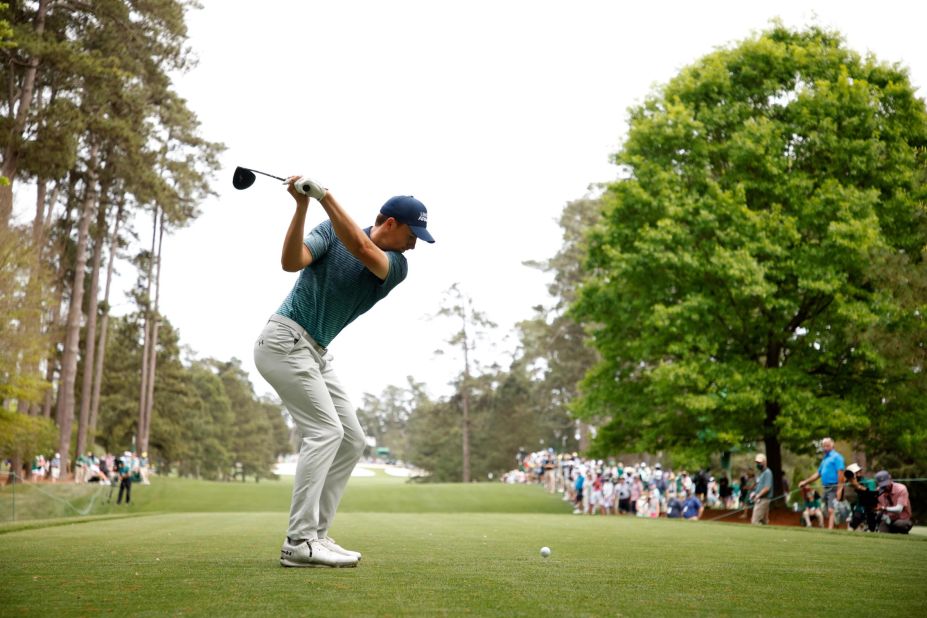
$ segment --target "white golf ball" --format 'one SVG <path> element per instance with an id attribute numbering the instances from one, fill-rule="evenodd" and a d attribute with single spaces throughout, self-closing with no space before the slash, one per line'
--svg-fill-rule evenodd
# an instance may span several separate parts
<path id="1" fill-rule="evenodd" d="M 545 546 L 540 549 L 540 552 L 541 556 L 545 558 L 550 556 L 551 552 L 550 548 Z"/>

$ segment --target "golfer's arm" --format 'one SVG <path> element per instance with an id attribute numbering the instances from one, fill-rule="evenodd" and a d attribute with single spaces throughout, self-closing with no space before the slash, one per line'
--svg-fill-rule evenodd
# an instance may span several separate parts
<path id="1" fill-rule="evenodd" d="M 303 203 L 298 201 L 296 209 L 285 237 L 282 253 L 281 262 L 283 269 L 288 272 L 297 272 L 308 266 L 312 261 L 312 255 L 303 240 L 303 235 L 306 213 L 308 206 L 308 199 Z"/>
<path id="2" fill-rule="evenodd" d="M 320 202 L 328 215 L 334 229 L 335 233 L 351 254 L 364 264 L 369 270 L 381 280 L 385 280 L 389 272 L 389 259 L 385 252 L 380 249 L 343 209 L 330 192 L 326 192 Z"/>

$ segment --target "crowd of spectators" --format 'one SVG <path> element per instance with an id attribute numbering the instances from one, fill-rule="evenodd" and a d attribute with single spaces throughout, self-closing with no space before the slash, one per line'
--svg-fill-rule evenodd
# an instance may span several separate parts
<path id="1" fill-rule="evenodd" d="M 74 463 L 73 482 L 79 484 L 119 485 L 119 493 L 117 503 L 122 503 L 123 497 L 128 504 L 131 499 L 131 486 L 133 482 L 150 485 L 147 453 L 137 454 L 126 450 L 121 456 L 108 453 L 101 457 L 92 452 L 78 455 Z M 56 453 L 50 458 L 40 454 L 33 458 L 25 480 L 55 483 L 71 480 L 71 477 L 62 471 L 60 453 Z M 10 466 L 13 462 L 7 462 Z"/>
<path id="2" fill-rule="evenodd" d="M 519 466 L 505 475 L 502 481 L 510 483 L 541 483 L 551 493 L 562 493 L 563 499 L 573 505 L 575 514 L 628 515 L 651 518 L 664 516 L 695 520 L 702 517 L 706 508 L 740 509 L 745 494 L 740 488 L 751 482 L 751 476 L 730 483 L 725 475 L 717 479 L 705 469 L 696 471 L 664 469 L 661 463 L 638 462 L 627 466 L 622 461 L 586 459 L 576 454 L 558 454 L 552 449 L 530 453 L 519 453 Z"/>
<path id="3" fill-rule="evenodd" d="M 108 453 L 100 457 L 91 451 L 86 454 L 79 454 L 75 460 L 73 482 L 80 484 L 85 483 L 100 483 L 105 485 L 112 483 L 121 468 L 127 468 L 134 481 L 149 485 L 147 452 L 140 456 L 130 451 L 125 451 L 121 456 Z M 30 480 L 37 482 L 58 482 L 62 480 L 61 461 L 60 453 L 55 453 L 53 457 L 46 457 L 40 454 L 33 458 L 30 471 Z"/>
<path id="4" fill-rule="evenodd" d="M 501 478 L 505 483 L 535 483 L 543 485 L 548 492 L 562 494 L 564 500 L 572 504 L 574 515 L 629 515 L 646 518 L 667 517 L 694 521 L 706 517 L 706 509 L 717 509 L 721 518 L 739 511 L 744 518 L 750 510 L 753 524 L 768 524 L 770 504 L 779 501 L 796 514 L 798 522 L 808 526 L 845 526 L 851 530 L 859 530 L 908 533 L 912 525 L 912 514 L 906 486 L 893 480 L 887 471 L 880 471 L 870 479 L 858 462 L 845 466 L 830 437 L 822 440 L 823 457 L 817 472 L 801 482 L 795 492 L 790 492 L 786 477 L 781 478 L 783 493 L 774 497 L 772 476 L 763 453 L 755 455 L 756 471 L 747 471 L 732 480 L 723 474 L 716 477 L 706 469 L 694 470 L 664 468 L 661 462 L 640 461 L 627 465 L 621 461 L 584 458 L 575 453 L 556 453 L 553 448 L 530 453 L 518 452 L 516 467 Z M 820 492 L 813 483 L 820 480 Z"/>

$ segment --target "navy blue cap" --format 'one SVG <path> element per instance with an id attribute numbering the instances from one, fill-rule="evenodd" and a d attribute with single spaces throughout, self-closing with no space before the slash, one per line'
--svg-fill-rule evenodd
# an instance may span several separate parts
<path id="1" fill-rule="evenodd" d="M 395 196 L 386 201 L 380 210 L 381 214 L 393 218 L 400 223 L 408 225 L 416 237 L 430 243 L 434 243 L 434 239 L 427 229 L 427 210 L 422 202 L 411 196 Z"/>
<path id="2" fill-rule="evenodd" d="M 882 470 L 877 472 L 875 476 L 875 480 L 878 489 L 882 489 L 887 487 L 892 484 L 892 478 L 889 472 Z"/>

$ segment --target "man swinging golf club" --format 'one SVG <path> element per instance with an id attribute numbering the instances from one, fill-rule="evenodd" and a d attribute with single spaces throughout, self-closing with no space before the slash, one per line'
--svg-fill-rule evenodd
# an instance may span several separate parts
<path id="1" fill-rule="evenodd" d="M 291 292 L 269 320 L 255 344 L 254 357 L 258 370 L 277 392 L 296 425 L 300 441 L 287 535 L 281 550 L 280 564 L 289 567 L 354 567 L 362 554 L 342 548 L 327 536 L 349 477 L 365 446 L 365 438 L 353 406 L 335 374 L 327 347 L 342 329 L 384 297 L 407 276 L 407 262 L 402 252 L 414 249 L 417 239 L 435 242 L 427 228 L 427 208 L 412 196 L 397 196 L 385 201 L 373 226 L 362 230 L 347 214 L 328 190 L 308 178 L 293 176 L 285 182 L 297 205 L 283 244 L 282 263 L 284 271 L 300 273 Z M 305 218 L 310 197 L 318 200 L 329 217 L 303 238 Z"/>

